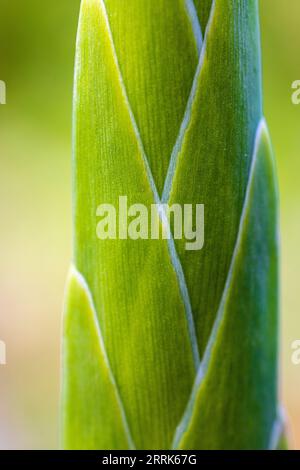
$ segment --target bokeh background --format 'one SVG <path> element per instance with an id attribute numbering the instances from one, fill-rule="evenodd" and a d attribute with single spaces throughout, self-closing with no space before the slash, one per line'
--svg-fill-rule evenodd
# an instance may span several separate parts
<path id="1" fill-rule="evenodd" d="M 7 345 L 7 366 L 0 366 L 0 449 L 55 448 L 59 447 L 59 400 L 61 311 L 65 279 L 71 254 L 71 192 L 70 188 L 71 112 L 74 48 L 80 0 L 54 0 L 47 2 L 32 0 L 0 0 L 0 79 L 7 83 L 7 105 L 0 108 L 0 337 Z M 300 0 L 260 0 L 264 80 L 265 112 L 270 128 L 277 157 L 281 196 L 282 293 L 281 298 L 281 369 L 280 392 L 289 418 L 292 448 L 300 448 L 300 367 L 291 363 L 291 342 L 300 338 L 300 107 L 291 103 L 291 83 L 300 77 Z"/>

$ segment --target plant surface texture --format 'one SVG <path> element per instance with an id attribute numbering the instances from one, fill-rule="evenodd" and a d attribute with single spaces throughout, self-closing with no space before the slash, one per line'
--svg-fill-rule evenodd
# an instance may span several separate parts
<path id="1" fill-rule="evenodd" d="M 73 142 L 73 260 L 67 284 L 64 320 L 62 409 L 63 447 L 69 449 L 262 449 L 277 448 L 281 440 L 282 426 L 278 411 L 277 378 L 278 254 L 277 190 L 271 144 L 262 111 L 258 1 L 250 0 L 82 0 L 77 42 L 74 97 Z M 110 204 L 118 208 L 119 196 L 126 196 L 128 205 L 141 204 L 149 208 L 154 204 L 205 204 L 205 242 L 202 250 L 186 251 L 185 239 L 98 239 L 96 229 L 98 204 Z M 161 229 L 166 230 L 166 220 L 159 214 Z"/>

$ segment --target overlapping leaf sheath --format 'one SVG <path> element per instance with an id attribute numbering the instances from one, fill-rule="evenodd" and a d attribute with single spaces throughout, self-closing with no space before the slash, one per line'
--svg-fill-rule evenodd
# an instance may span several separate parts
<path id="1" fill-rule="evenodd" d="M 262 117 L 257 0 L 84 0 L 82 4 L 77 44 L 74 102 L 74 147 L 73 170 L 74 212 L 74 263 L 68 283 L 65 314 L 63 408 L 64 445 L 68 448 L 266 448 L 275 443 L 274 432 L 277 428 L 277 204 L 272 155 L 266 127 Z M 119 196 L 128 196 L 128 206 L 138 203 L 148 207 L 157 202 L 205 205 L 205 247 L 200 251 L 185 251 L 185 240 L 98 240 L 96 232 L 96 207 L 104 203 L 118 207 Z"/>
<path id="2" fill-rule="evenodd" d="M 175 445 L 183 448 L 214 449 L 259 449 L 268 448 L 272 434 L 272 430 L 277 418 L 276 406 L 277 400 L 276 388 L 277 384 L 276 369 L 277 318 L 274 314 L 277 310 L 277 239 L 276 226 L 277 222 L 274 174 L 270 145 L 264 122 L 262 122 L 258 130 L 254 155 L 236 244 L 227 280 L 212 333 L 201 364 L 190 401 L 175 440 Z"/>

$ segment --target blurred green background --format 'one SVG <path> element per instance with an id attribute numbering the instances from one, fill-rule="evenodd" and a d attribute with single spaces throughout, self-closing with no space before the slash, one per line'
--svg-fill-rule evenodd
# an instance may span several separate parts
<path id="1" fill-rule="evenodd" d="M 64 284 L 71 254 L 71 192 L 70 188 L 71 112 L 74 47 L 80 0 L 55 0 L 51 2 L 40 2 L 36 0 L 0 0 L 0 79 L 7 83 L 7 106 L 0 106 L 0 311 L 0 338 L 7 343 L 7 366 L 0 366 L 0 449 L 55 448 L 59 445 L 58 417 L 59 399 L 61 314 Z M 300 0 L 260 0 L 262 33 L 265 109 L 277 157 L 281 194 L 282 251 L 281 376 L 280 392 L 289 418 L 293 448 L 300 448 L 300 367 L 291 363 L 291 341 L 300 338 L 300 299 L 298 289 L 300 281 L 300 179 L 300 107 L 291 104 L 291 83 L 300 77 L 300 55 L 297 48 L 300 38 Z"/>

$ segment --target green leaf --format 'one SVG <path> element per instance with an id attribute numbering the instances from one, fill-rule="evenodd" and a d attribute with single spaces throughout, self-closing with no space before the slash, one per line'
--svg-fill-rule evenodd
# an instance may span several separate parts
<path id="1" fill-rule="evenodd" d="M 202 29 L 203 35 L 204 35 L 208 22 L 213 2 L 213 0 L 194 0 L 194 2 L 197 12 L 198 16 Z"/>
<path id="2" fill-rule="evenodd" d="M 110 25 L 120 68 L 128 96 L 159 193 L 162 191 L 172 149 L 175 143 L 191 88 L 198 61 L 198 53 L 197 46 L 201 45 L 201 32 L 199 27 L 197 43 L 192 26 L 193 19 L 189 17 L 185 0 L 174 0 L 167 2 L 166 8 L 166 0 L 128 0 L 124 1 L 116 0 L 105 0 Z"/>
<path id="3" fill-rule="evenodd" d="M 289 450 L 289 443 L 287 437 L 284 432 L 280 435 L 280 436 L 278 444 L 275 450 Z"/>
<path id="4" fill-rule="evenodd" d="M 65 448 L 207 449 L 268 448 L 278 443 L 277 408 L 277 199 L 270 143 L 262 116 L 258 11 L 257 0 L 125 0 L 83 0 L 78 31 L 74 96 L 73 208 L 74 230 L 73 275 L 68 287 L 64 339 L 63 432 Z M 127 207 L 142 203 L 151 213 L 152 204 L 205 204 L 205 245 L 201 251 L 186 251 L 186 240 L 144 239 L 133 240 L 124 236 L 125 223 L 120 205 L 121 196 L 126 197 Z M 99 240 L 97 236 L 98 208 L 101 203 L 115 206 L 121 230 L 114 239 Z M 163 234 L 169 229 L 161 207 L 155 214 Z"/>
<path id="5" fill-rule="evenodd" d="M 74 268 L 70 273 L 67 287 L 66 296 L 64 327 L 63 365 L 68 368 L 68 374 L 64 375 L 63 392 L 63 426 L 64 434 L 63 438 L 64 448 L 69 449 L 127 449 L 133 447 L 125 415 L 104 348 L 102 336 L 99 328 L 98 321 L 89 290 L 84 280 Z"/>
<path id="6" fill-rule="evenodd" d="M 199 251 L 186 251 L 185 246 L 186 240 L 178 240 L 176 243 L 188 286 L 196 328 L 200 353 L 203 356 L 224 288 L 236 240 L 249 176 L 256 130 L 262 115 L 260 75 L 258 17 L 256 0 L 243 0 L 236 2 L 229 0 L 220 0 L 213 3 L 211 15 L 189 104 L 180 134 L 173 153 L 164 191 L 163 199 L 171 204 L 189 204 L 203 203 L 205 207 L 205 247 Z"/>
<path id="7" fill-rule="evenodd" d="M 104 3 L 99 0 L 86 0 L 82 4 L 77 46 L 76 73 L 74 103 L 74 195 L 75 245 L 74 262 L 78 270 L 86 280 L 93 298 L 109 361 L 122 399 L 134 442 L 138 448 L 165 448 L 170 446 L 174 430 L 184 410 L 195 375 L 195 369 L 198 363 L 198 352 L 182 273 L 172 246 L 165 240 L 99 240 L 96 233 L 97 221 L 96 212 L 99 205 L 105 202 L 118 207 L 120 194 L 128 197 L 128 206 L 138 203 L 149 207 L 157 201 L 157 193 L 150 174 L 119 70 Z M 87 401 L 87 406 L 94 407 L 93 401 Z"/>
<path id="8" fill-rule="evenodd" d="M 256 145 L 238 237 L 228 278 L 212 333 L 196 381 L 185 415 L 177 431 L 175 446 L 184 449 L 268 449 L 273 425 L 277 418 L 277 326 L 278 292 L 277 253 L 278 249 L 277 228 L 277 197 L 272 154 L 266 128 L 263 120 L 257 132 Z"/>

